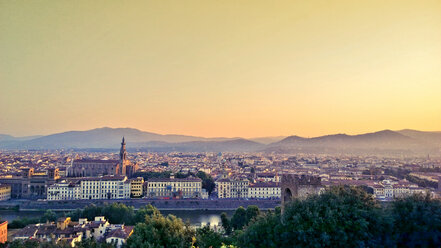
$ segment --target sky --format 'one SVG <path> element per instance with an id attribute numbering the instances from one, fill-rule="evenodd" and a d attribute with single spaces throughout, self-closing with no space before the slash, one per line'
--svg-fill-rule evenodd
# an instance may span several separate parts
<path id="1" fill-rule="evenodd" d="M 14 1 L 0 0 L 0 132 L 17 136 L 44 134 L 73 130 L 84 130 L 102 127 L 129 127 L 165 134 L 181 134 L 211 137 L 250 137 L 288 135 L 298 135 L 308 137 L 337 133 L 354 134 L 388 129 L 397 130 L 407 128 L 423 130 L 441 130 L 441 1 L 414 0 L 384 1 L 303 0 L 277 1 L 240 0 L 210 1 Z"/>

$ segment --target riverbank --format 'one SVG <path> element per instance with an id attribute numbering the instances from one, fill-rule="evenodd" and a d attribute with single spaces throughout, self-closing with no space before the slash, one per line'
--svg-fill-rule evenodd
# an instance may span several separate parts
<path id="1" fill-rule="evenodd" d="M 234 210 L 241 206 L 246 207 L 250 205 L 255 205 L 264 210 L 273 209 L 277 206 L 280 206 L 280 200 L 244 200 L 228 199 L 222 200 L 218 199 L 214 200 L 188 199 L 172 199 L 168 200 L 150 199 L 123 199 L 119 200 L 85 200 L 63 201 L 46 201 L 24 200 L 12 200 L 0 203 L 0 209 L 6 209 L 24 211 L 44 211 L 50 209 L 56 211 L 70 211 L 79 208 L 83 208 L 91 204 L 100 205 L 116 203 L 122 203 L 128 206 L 131 206 L 137 209 L 146 205 L 150 204 L 160 210 L 211 210 Z"/>

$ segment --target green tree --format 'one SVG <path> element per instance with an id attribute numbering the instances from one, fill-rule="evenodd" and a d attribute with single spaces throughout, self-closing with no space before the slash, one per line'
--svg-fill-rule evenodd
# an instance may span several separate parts
<path id="1" fill-rule="evenodd" d="M 391 216 L 393 223 L 394 236 L 399 247 L 441 247 L 441 201 L 437 200 L 431 199 L 429 195 L 414 195 L 410 197 L 395 200 L 388 210 L 389 216 Z"/>
<path id="2" fill-rule="evenodd" d="M 128 223 L 130 224 L 132 219 L 134 215 L 134 211 L 133 207 L 127 207 L 126 205 L 119 203 L 112 203 L 114 204 L 105 205 L 102 211 L 102 214 L 107 218 L 110 223 L 115 224 L 124 223 Z"/>
<path id="3" fill-rule="evenodd" d="M 38 240 L 32 239 L 28 239 L 26 240 L 15 240 L 9 244 L 8 248 L 35 248 L 39 247 L 40 243 Z"/>
<path id="4" fill-rule="evenodd" d="M 220 248 L 225 241 L 221 234 L 211 229 L 209 225 L 207 225 L 203 227 L 196 230 L 196 246 L 199 248 Z"/>
<path id="5" fill-rule="evenodd" d="M 394 246 L 390 236 L 390 223 L 384 218 L 383 211 L 375 200 L 363 190 L 351 187 L 336 187 L 326 191 L 320 195 L 312 195 L 305 199 L 296 199 L 286 205 L 282 216 L 277 212 L 265 214 L 256 218 L 237 238 L 239 246 L 252 248 L 263 247 L 366 247 Z"/>
<path id="6" fill-rule="evenodd" d="M 264 214 L 257 216 L 253 222 L 248 226 L 244 232 L 238 235 L 237 239 L 237 243 L 239 247 L 247 247 L 254 248 L 258 247 L 265 248 L 274 248 L 281 247 L 281 235 L 284 231 L 281 224 L 280 211 L 278 214 L 274 211 L 269 211 Z"/>
<path id="7" fill-rule="evenodd" d="M 203 188 L 207 191 L 209 195 L 212 193 L 215 188 L 215 183 L 213 178 L 209 175 L 202 171 L 200 171 L 195 175 L 198 177 L 202 180 L 202 188 Z"/>
<path id="8" fill-rule="evenodd" d="M 222 226 L 224 229 L 226 235 L 230 235 L 232 231 L 232 229 L 230 221 L 226 213 L 224 212 L 222 212 L 220 218 L 221 216 L 221 222 Z"/>
<path id="9" fill-rule="evenodd" d="M 245 209 L 241 206 L 242 207 L 237 208 L 231 219 L 231 225 L 234 230 L 241 230 L 247 223 L 247 213 Z"/>
<path id="10" fill-rule="evenodd" d="M 159 210 L 154 207 L 150 204 L 147 205 L 141 208 L 137 211 L 136 212 L 132 222 L 134 224 L 145 222 L 146 216 L 151 216 L 154 214 L 160 214 Z"/>
<path id="11" fill-rule="evenodd" d="M 135 248 L 144 247 L 173 247 L 178 248 L 185 247 L 189 247 L 193 244 L 194 232 L 190 229 L 189 224 L 184 224 L 182 220 L 172 215 L 166 217 L 156 213 L 150 216 L 147 215 L 145 223 L 140 223 L 135 226 L 134 232 L 127 241 L 127 247 Z"/>
<path id="12" fill-rule="evenodd" d="M 86 239 L 82 239 L 82 241 L 80 242 L 76 242 L 75 245 L 76 248 L 114 248 L 115 246 L 116 245 L 104 242 L 98 242 L 93 238 L 90 238 Z"/>
<path id="13" fill-rule="evenodd" d="M 245 224 L 248 224 L 251 220 L 260 215 L 260 211 L 258 207 L 259 206 L 253 205 L 249 205 L 246 210 L 246 215 L 247 223 Z"/>
<path id="14" fill-rule="evenodd" d="M 103 208 L 99 206 L 94 205 L 96 204 L 92 204 L 84 208 L 83 212 L 82 210 L 81 218 L 87 218 L 88 220 L 92 220 L 96 217 L 94 216 L 103 216 Z"/>
<path id="15" fill-rule="evenodd" d="M 53 222 L 57 220 L 57 215 L 54 211 L 50 210 L 47 210 L 44 214 L 40 219 L 40 222 L 44 223 L 45 222 L 50 221 L 48 222 Z"/>

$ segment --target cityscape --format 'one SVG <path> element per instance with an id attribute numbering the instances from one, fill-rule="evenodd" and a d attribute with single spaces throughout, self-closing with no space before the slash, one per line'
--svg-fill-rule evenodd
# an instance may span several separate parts
<path id="1" fill-rule="evenodd" d="M 154 1 L 27 1 L 0 1 L 0 248 L 272 248 L 307 247 L 441 247 L 441 2 L 436 0 L 368 1 L 260 1 Z"/>

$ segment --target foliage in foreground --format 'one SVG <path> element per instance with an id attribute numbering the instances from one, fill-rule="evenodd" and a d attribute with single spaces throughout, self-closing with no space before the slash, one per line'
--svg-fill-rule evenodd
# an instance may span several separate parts
<path id="1" fill-rule="evenodd" d="M 283 212 L 278 207 L 273 211 L 262 212 L 255 206 L 250 206 L 246 209 L 242 207 L 238 208 L 230 219 L 224 212 L 221 216 L 221 222 L 224 229 L 223 232 L 217 232 L 207 226 L 194 230 L 186 223 L 172 215 L 162 216 L 158 210 L 151 206 L 147 206 L 130 215 L 131 220 L 141 222 L 137 224 L 132 235 L 127 242 L 127 247 L 186 247 L 213 248 L 240 247 L 244 248 L 277 247 L 441 247 L 441 202 L 428 196 L 418 195 L 396 200 L 388 205 L 381 205 L 362 189 L 351 187 L 334 187 L 320 195 L 314 195 L 302 200 L 297 199 L 286 205 Z M 59 245 L 31 240 L 12 242 L 9 247 L 19 248 L 24 247 L 62 247 Z M 87 240 L 80 243 L 77 247 L 100 248 L 112 247 L 110 244 L 98 243 L 92 240 Z M 108 207 L 104 213 L 108 214 L 119 211 L 121 206 L 116 205 Z M 91 215 L 96 214 L 97 210 L 91 207 L 81 214 Z M 114 213 L 113 218 L 125 218 L 126 213 Z M 49 211 L 44 217 L 51 220 L 54 216 Z"/>
<path id="2" fill-rule="evenodd" d="M 243 232 L 239 234 L 236 241 L 238 246 L 254 248 L 261 247 L 389 247 L 441 247 L 441 202 L 422 195 L 415 195 L 411 197 L 397 200 L 385 207 L 380 206 L 371 196 L 359 189 L 348 187 L 337 187 L 327 191 L 321 195 L 311 196 L 304 200 L 295 200 L 286 206 L 283 214 L 271 211 L 261 215 L 244 228 Z"/>

